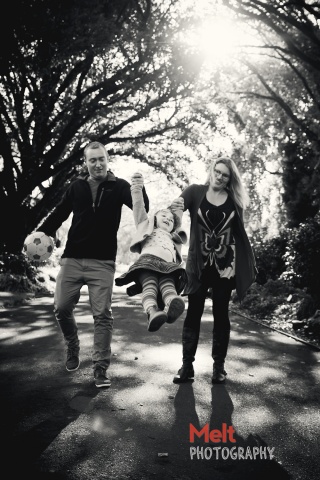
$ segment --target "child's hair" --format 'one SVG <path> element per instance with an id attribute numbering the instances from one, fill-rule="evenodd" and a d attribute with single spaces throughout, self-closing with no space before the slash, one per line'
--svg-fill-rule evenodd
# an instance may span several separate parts
<path id="1" fill-rule="evenodd" d="M 171 207 L 166 207 L 168 208 L 164 208 L 157 211 L 154 216 L 154 226 L 157 227 L 157 220 L 156 216 L 159 212 L 164 211 L 170 211 L 170 213 L 172 213 L 174 222 L 172 232 L 174 231 L 181 226 L 181 224 L 179 216 L 172 211 Z"/>

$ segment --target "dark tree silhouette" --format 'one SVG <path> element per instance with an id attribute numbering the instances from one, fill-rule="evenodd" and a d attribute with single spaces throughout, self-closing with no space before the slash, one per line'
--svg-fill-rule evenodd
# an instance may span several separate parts
<path id="1" fill-rule="evenodd" d="M 176 8 L 176 2 L 153 2 L 149 0 L 36 0 L 32 1 L 12 0 L 11 5 L 15 13 L 6 19 L 6 29 L 1 32 L 0 63 L 0 219 L 1 224 L 0 252 L 19 253 L 27 234 L 34 230 L 54 207 L 68 183 L 82 169 L 82 147 L 90 140 L 99 140 L 110 147 L 110 154 L 135 156 L 172 176 L 175 169 L 174 161 L 170 155 L 161 158 L 150 155 L 149 145 L 156 141 L 158 146 L 163 135 L 167 140 L 184 141 L 186 122 L 181 105 L 192 90 L 192 82 L 198 70 L 200 59 L 194 55 L 187 58 L 176 38 L 177 33 L 187 27 L 189 21 Z"/>

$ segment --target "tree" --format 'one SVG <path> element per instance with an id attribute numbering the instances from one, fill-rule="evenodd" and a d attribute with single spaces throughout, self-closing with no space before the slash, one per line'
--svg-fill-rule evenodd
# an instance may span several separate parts
<path id="1" fill-rule="evenodd" d="M 108 146 L 111 155 L 130 155 L 150 164 L 171 176 L 175 169 L 174 160 L 169 156 L 175 148 L 173 142 L 183 142 L 185 134 L 184 101 L 190 94 L 201 60 L 193 53 L 185 52 L 176 40 L 176 35 L 188 26 L 189 19 L 177 2 L 168 0 L 159 1 L 143 0 L 53 0 L 41 1 L 13 0 L 15 14 L 8 18 L 6 36 L 1 43 L 0 62 L 0 189 L 1 214 L 0 252 L 19 253 L 26 237 L 54 207 L 68 183 L 82 169 L 82 147 L 90 140 L 99 140 Z M 162 138 L 167 139 L 168 157 L 154 158 L 151 149 L 159 148 Z M 184 177 L 183 167 L 179 176 Z"/>
<path id="2" fill-rule="evenodd" d="M 249 81 L 245 87 L 237 90 L 237 94 L 251 102 L 255 100 L 267 108 L 271 119 L 281 127 L 271 128 L 276 137 L 282 159 L 277 174 L 282 173 L 284 190 L 283 199 L 287 208 L 289 226 L 296 226 L 303 220 L 316 214 L 320 206 L 320 164 L 319 160 L 320 146 L 320 31 L 319 27 L 320 13 L 320 3 L 301 0 L 283 1 L 284 0 L 268 1 L 253 0 L 244 2 L 236 0 L 225 0 L 224 4 L 236 14 L 237 18 L 260 33 L 261 43 L 258 48 L 250 46 L 251 55 L 255 48 L 261 57 L 267 58 L 267 62 L 253 62 L 245 53 L 241 59 L 248 70 L 259 82 Z"/>

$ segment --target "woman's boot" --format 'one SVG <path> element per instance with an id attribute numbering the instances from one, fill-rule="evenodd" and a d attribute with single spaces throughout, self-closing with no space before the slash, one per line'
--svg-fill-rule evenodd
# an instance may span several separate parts
<path id="1" fill-rule="evenodd" d="M 226 357 L 227 353 L 230 335 L 230 331 L 231 330 L 227 329 L 223 331 L 218 333 L 213 331 L 212 346 L 213 369 L 212 382 L 213 384 L 217 384 L 224 383 L 226 379 L 227 374 L 224 367 Z"/>
<path id="2" fill-rule="evenodd" d="M 200 333 L 188 327 L 184 327 L 182 334 L 183 360 L 183 366 L 178 370 L 178 373 L 174 376 L 173 383 L 184 383 L 189 381 L 193 381 L 194 377 L 194 372 L 193 363 L 195 359 L 195 355 L 197 348 Z"/>

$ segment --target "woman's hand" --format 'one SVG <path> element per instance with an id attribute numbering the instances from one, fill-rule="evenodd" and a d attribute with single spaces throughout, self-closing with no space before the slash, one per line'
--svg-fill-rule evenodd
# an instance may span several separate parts
<path id="1" fill-rule="evenodd" d="M 171 204 L 170 207 L 172 211 L 179 210 L 184 210 L 184 199 L 181 197 L 177 197 L 179 198 L 174 199 Z"/>

